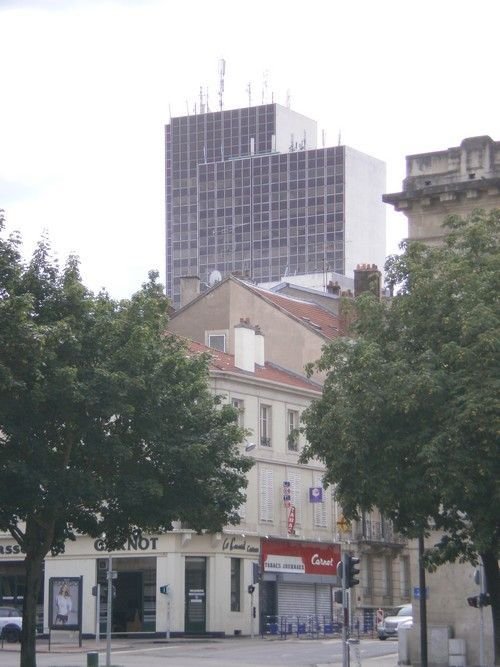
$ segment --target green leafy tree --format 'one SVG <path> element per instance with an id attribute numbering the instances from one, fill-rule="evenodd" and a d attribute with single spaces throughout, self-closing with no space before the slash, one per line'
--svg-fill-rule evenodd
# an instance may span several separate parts
<path id="1" fill-rule="evenodd" d="M 65 542 L 80 534 L 104 536 L 107 549 L 119 548 L 134 531 L 163 532 L 171 529 L 173 519 L 187 522 L 193 529 L 214 531 L 239 520 L 236 510 L 244 500 L 245 474 L 251 464 L 236 448 L 243 436 L 232 407 L 220 405 L 208 388 L 208 357 L 189 354 L 183 342 L 166 332 L 168 302 L 152 273 L 149 280 L 130 300 L 114 301 L 105 292 L 94 296 L 81 282 L 76 258 L 70 257 L 62 270 L 50 258 L 49 245 L 42 239 L 27 266 L 22 262 L 19 237 L 0 237 L 0 530 L 9 531 L 25 553 L 26 583 L 23 611 L 21 667 L 35 666 L 36 604 L 42 582 L 42 567 L 45 555 L 63 552 Z"/>
<path id="2" fill-rule="evenodd" d="M 350 337 L 336 339 L 326 348 L 316 367 L 328 373 L 322 398 L 311 405 L 305 416 L 305 429 L 308 441 L 302 460 L 317 456 L 327 464 L 326 480 L 334 485 L 347 517 L 356 518 L 360 511 L 378 507 L 404 535 L 415 537 L 432 527 L 446 531 L 444 540 L 425 554 L 429 569 L 447 561 L 482 561 L 491 598 L 497 665 L 500 659 L 500 587 L 498 561 L 500 554 L 499 358 L 500 344 L 500 268 L 499 245 L 500 211 L 476 211 L 465 219 L 450 217 L 446 222 L 450 233 L 441 247 L 430 247 L 414 242 L 406 244 L 402 255 L 390 258 L 387 268 L 391 283 L 401 286 L 397 295 L 388 303 L 363 294 L 353 305 L 355 313 Z"/>

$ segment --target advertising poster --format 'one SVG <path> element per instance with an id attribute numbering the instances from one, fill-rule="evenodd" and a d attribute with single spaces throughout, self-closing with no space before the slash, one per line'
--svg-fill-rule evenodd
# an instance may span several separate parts
<path id="1" fill-rule="evenodd" d="M 77 630 L 81 629 L 82 593 L 82 577 L 54 577 L 49 579 L 49 592 L 50 596 L 49 607 L 49 622 L 50 628 L 54 630 L 58 629 Z"/>

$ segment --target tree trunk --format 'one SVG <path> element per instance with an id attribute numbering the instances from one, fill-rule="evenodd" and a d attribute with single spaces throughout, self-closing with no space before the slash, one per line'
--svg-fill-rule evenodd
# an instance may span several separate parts
<path id="1" fill-rule="evenodd" d="M 26 576 L 23 606 L 23 623 L 21 637 L 21 654 L 20 667 L 36 667 L 36 621 L 37 605 L 40 588 L 42 584 L 43 562 L 44 558 L 38 555 L 27 553 L 25 560 Z"/>
<path id="2" fill-rule="evenodd" d="M 26 555 L 25 560 L 25 589 L 23 605 L 23 624 L 21 636 L 21 654 L 20 667 L 36 667 L 36 613 L 39 594 L 43 581 L 42 577 L 44 560 L 51 547 L 54 534 L 55 522 L 46 509 L 45 513 L 46 517 L 43 522 L 36 516 L 27 517 L 23 544 Z"/>
<path id="3" fill-rule="evenodd" d="M 500 576 L 498 560 L 496 555 L 492 550 L 481 554 L 484 569 L 487 593 L 490 595 L 494 637 L 494 665 L 500 665 Z"/>

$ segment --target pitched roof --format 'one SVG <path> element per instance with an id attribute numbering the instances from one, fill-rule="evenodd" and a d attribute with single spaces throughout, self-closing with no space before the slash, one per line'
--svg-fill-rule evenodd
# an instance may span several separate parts
<path id="1" fill-rule="evenodd" d="M 171 315 L 171 319 L 175 319 L 180 313 L 185 311 L 204 298 L 210 293 L 215 291 L 227 282 L 231 281 L 252 292 L 273 306 L 300 322 L 310 330 L 315 332 L 326 339 L 332 339 L 342 334 L 339 317 L 317 303 L 275 293 L 267 289 L 262 288 L 229 274 L 221 281 L 216 283 Z"/>
<path id="2" fill-rule="evenodd" d="M 256 293 L 260 296 L 294 317 L 310 328 L 329 339 L 335 338 L 341 335 L 339 318 L 330 311 L 315 303 L 303 300 L 277 293 L 252 285 L 245 283 L 245 286 Z"/>
<path id="3" fill-rule="evenodd" d="M 264 366 L 255 364 L 255 373 L 243 370 L 235 366 L 234 361 L 234 355 L 229 354 L 188 339 L 187 341 L 188 349 L 194 354 L 208 353 L 210 357 L 210 369 L 216 371 L 228 372 L 241 375 L 243 377 L 253 377 L 257 379 L 274 382 L 291 387 L 321 392 L 321 385 L 298 374 L 270 362 L 265 362 Z"/>

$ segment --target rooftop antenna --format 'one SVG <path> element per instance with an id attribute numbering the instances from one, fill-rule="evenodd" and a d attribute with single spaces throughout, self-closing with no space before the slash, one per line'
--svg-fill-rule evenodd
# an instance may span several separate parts
<path id="1" fill-rule="evenodd" d="M 286 104 L 287 108 L 290 108 L 291 106 L 291 93 L 290 89 L 287 89 L 286 94 Z"/>
<path id="2" fill-rule="evenodd" d="M 341 144 L 341 131 L 339 128 L 338 139 L 338 146 L 342 145 Z"/>
<path id="3" fill-rule="evenodd" d="M 171 105 L 169 103 L 168 108 L 170 120 L 172 119 L 171 109 Z"/>
<path id="4" fill-rule="evenodd" d="M 264 105 L 267 94 L 269 70 L 265 70 L 263 73 L 263 78 L 262 99 L 262 105 L 263 103 Z"/>
<path id="5" fill-rule="evenodd" d="M 187 116 L 189 116 L 189 103 L 187 99 L 186 100 L 186 106 Z"/>
<path id="6" fill-rule="evenodd" d="M 206 108 L 207 114 L 210 111 L 209 106 L 209 97 L 208 86 L 206 89 Z"/>
<path id="7" fill-rule="evenodd" d="M 246 90 L 248 94 L 248 105 L 250 108 L 251 104 L 251 82 L 248 82 L 248 84 L 246 88 Z"/>
<path id="8" fill-rule="evenodd" d="M 325 129 L 322 129 L 322 145 L 323 149 L 325 147 L 326 139 L 326 133 Z"/>
<path id="9" fill-rule="evenodd" d="M 199 95 L 199 101 L 200 113 L 203 114 L 204 112 L 203 95 L 203 91 L 202 86 L 200 86 Z"/>
<path id="10" fill-rule="evenodd" d="M 225 60 L 220 58 L 219 63 L 219 103 L 220 111 L 222 111 L 223 107 L 224 80 L 225 74 Z"/>

